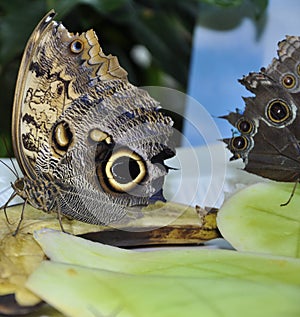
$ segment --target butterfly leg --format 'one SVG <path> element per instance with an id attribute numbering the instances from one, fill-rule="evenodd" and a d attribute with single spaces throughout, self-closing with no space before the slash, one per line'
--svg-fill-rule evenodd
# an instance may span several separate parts
<path id="1" fill-rule="evenodd" d="M 24 217 L 24 213 L 25 207 L 27 203 L 27 200 L 25 200 L 23 205 L 22 208 L 22 209 L 19 222 L 18 223 L 17 227 L 14 232 L 13 235 L 14 236 L 16 236 L 19 230 Z"/>
<path id="2" fill-rule="evenodd" d="M 59 209 L 57 213 L 58 214 L 58 218 L 61 229 L 62 232 L 67 233 L 64 229 L 63 227 L 61 213 Z"/>
<path id="3" fill-rule="evenodd" d="M 296 190 L 297 186 L 299 182 L 299 180 L 298 178 L 294 184 L 294 186 L 290 195 L 289 199 L 284 203 L 280 204 L 281 208 L 283 206 L 287 206 L 290 202 L 292 200 L 292 196 L 293 197 Z"/>

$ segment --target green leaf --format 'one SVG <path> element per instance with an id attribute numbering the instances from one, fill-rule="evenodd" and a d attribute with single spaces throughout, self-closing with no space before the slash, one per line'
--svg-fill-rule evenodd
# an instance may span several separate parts
<path id="1" fill-rule="evenodd" d="M 108 14 L 116 10 L 118 10 L 129 3 L 131 1 L 127 0 L 63 0 L 65 1 L 57 0 L 48 0 L 48 6 L 49 6 L 56 9 L 55 10 L 59 13 L 63 15 L 65 15 L 78 6 L 82 5 L 86 5 L 91 7 L 100 13 L 104 14 Z"/>
<path id="2" fill-rule="evenodd" d="M 225 8 L 242 6 L 243 5 L 247 5 L 253 11 L 255 11 L 258 17 L 262 15 L 265 11 L 268 5 L 268 0 L 197 0 L 201 3 L 205 3 L 209 5 L 217 6 Z"/>
<path id="3" fill-rule="evenodd" d="M 1 18 L 0 39 L 1 46 L 0 47 L 0 64 L 4 65 L 14 58 L 16 55 L 21 53 L 25 47 L 27 39 L 39 21 L 45 14 L 47 11 L 43 1 L 26 1 L 16 0 L 14 1 L 6 1 L 2 4 L 3 8 L 4 14 Z"/>
<path id="4" fill-rule="evenodd" d="M 241 5 L 243 2 L 243 0 L 200 0 L 200 2 L 203 2 L 208 4 L 213 5 L 224 7 L 232 7 Z"/>

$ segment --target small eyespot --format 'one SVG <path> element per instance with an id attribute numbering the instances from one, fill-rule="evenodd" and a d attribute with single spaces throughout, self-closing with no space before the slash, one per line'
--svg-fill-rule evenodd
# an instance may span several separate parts
<path id="1" fill-rule="evenodd" d="M 75 53 L 76 54 L 80 53 L 80 51 L 81 53 L 84 47 L 84 45 L 82 41 L 78 39 L 77 39 L 72 42 L 71 41 L 70 48 L 71 52 Z"/>
<path id="2" fill-rule="evenodd" d="M 249 143 L 248 139 L 246 137 L 242 136 L 237 136 L 239 137 L 234 137 L 231 139 L 230 146 L 232 150 L 237 151 L 242 151 L 246 149 L 248 147 Z"/>
<path id="3" fill-rule="evenodd" d="M 282 79 L 282 83 L 285 88 L 289 89 L 293 88 L 296 84 L 296 80 L 295 76 L 291 75 L 292 74 L 289 74 L 285 75 Z"/>
<path id="4" fill-rule="evenodd" d="M 64 121 L 57 122 L 54 126 L 52 130 L 51 139 L 50 141 L 52 145 L 53 155 L 57 155 L 60 157 L 64 155 L 68 150 L 70 148 L 74 141 L 74 134 L 72 130 L 72 128 L 68 122 Z"/>
<path id="5" fill-rule="evenodd" d="M 56 145 L 62 149 L 67 148 L 70 144 L 73 138 L 73 135 L 71 131 L 70 127 L 68 123 L 64 121 L 62 121 L 57 124 L 53 130 L 52 138 Z"/>
<path id="6" fill-rule="evenodd" d="M 94 142 L 98 143 L 104 141 L 108 144 L 111 144 L 112 142 L 112 138 L 107 133 L 102 131 L 102 130 L 95 128 L 94 128 L 89 131 L 89 138 L 90 142 Z"/>
<path id="7" fill-rule="evenodd" d="M 239 131 L 244 134 L 249 134 L 254 131 L 254 126 L 253 122 L 245 118 L 241 118 L 237 123 L 236 126 Z"/>
<path id="8" fill-rule="evenodd" d="M 285 102 L 281 100 L 273 100 L 267 107 L 267 115 L 268 119 L 274 123 L 279 124 L 284 122 L 290 117 L 291 113 L 290 109 L 286 102 Z"/>

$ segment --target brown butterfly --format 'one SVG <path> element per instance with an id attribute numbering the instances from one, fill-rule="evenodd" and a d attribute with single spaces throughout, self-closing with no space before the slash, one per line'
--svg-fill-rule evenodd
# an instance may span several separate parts
<path id="1" fill-rule="evenodd" d="M 295 36 L 289 36 L 279 43 L 278 58 L 273 60 L 272 64 L 258 72 L 251 73 L 239 81 L 256 96 L 244 98 L 246 105 L 244 112 L 231 112 L 228 116 L 224 116 L 229 122 L 235 126 L 238 131 L 239 135 L 235 135 L 230 139 L 224 139 L 233 155 L 232 159 L 242 158 L 246 164 L 245 170 L 274 180 L 289 182 L 300 180 L 300 117 L 299 113 L 300 107 L 300 38 Z"/>
<path id="2" fill-rule="evenodd" d="M 116 221 L 125 215 L 127 206 L 148 204 L 152 197 L 163 200 L 162 191 L 163 180 L 168 171 L 164 160 L 175 155 L 170 139 L 172 132 L 172 119 L 159 112 L 159 103 L 151 98 L 147 92 L 130 84 L 127 79 L 127 72 L 120 66 L 116 57 L 104 54 L 93 29 L 81 34 L 69 33 L 63 25 L 53 20 L 55 13 L 52 9 L 38 24 L 27 43 L 19 71 L 16 87 L 12 119 L 12 136 L 14 153 L 25 177 L 17 179 L 13 185 L 14 193 L 12 197 L 18 195 L 33 206 L 46 212 L 54 212 L 85 222 L 95 224 L 106 224 Z"/>
<path id="3" fill-rule="evenodd" d="M 236 133 L 231 139 L 224 139 L 229 149 L 233 154 L 232 160 L 242 158 L 245 163 L 245 170 L 252 173 L 277 181 L 291 182 L 295 182 L 294 188 L 288 203 L 294 193 L 296 186 L 300 179 L 300 65 L 300 37 L 296 36 L 287 36 L 285 40 L 279 42 L 278 58 L 274 58 L 271 64 L 266 68 L 261 68 L 260 72 L 252 72 L 239 81 L 256 96 L 244 98 L 246 105 L 244 112 L 231 112 L 229 115 L 221 117 L 228 120 L 237 130 L 238 136 Z"/>

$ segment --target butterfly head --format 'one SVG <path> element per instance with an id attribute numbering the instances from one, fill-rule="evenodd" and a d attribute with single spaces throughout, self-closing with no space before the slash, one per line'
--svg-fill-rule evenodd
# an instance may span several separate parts
<path id="1" fill-rule="evenodd" d="M 25 199 L 26 199 L 26 182 L 24 178 L 18 178 L 12 185 L 12 187 L 17 194 L 21 197 Z"/>

